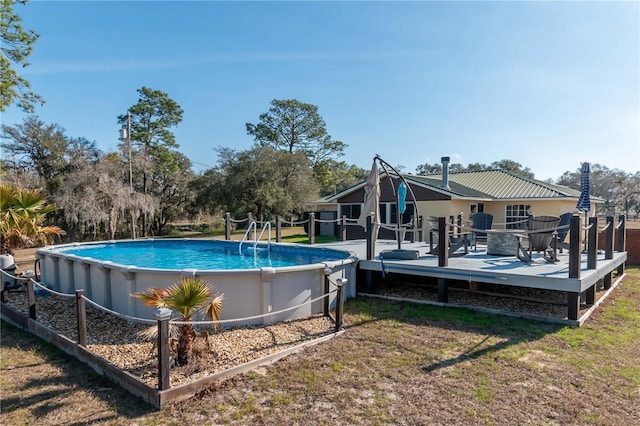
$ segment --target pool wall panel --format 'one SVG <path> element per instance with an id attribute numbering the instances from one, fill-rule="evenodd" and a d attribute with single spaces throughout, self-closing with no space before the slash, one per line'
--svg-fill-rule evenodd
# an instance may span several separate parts
<path id="1" fill-rule="evenodd" d="M 221 320 L 241 319 L 223 324 L 228 327 L 250 324 L 265 324 L 298 318 L 303 318 L 323 312 L 323 299 L 308 305 L 308 302 L 321 296 L 324 291 L 325 271 L 336 271 L 329 274 L 332 281 L 343 277 L 349 279 L 345 292 L 346 297 L 355 297 L 355 260 L 351 259 L 322 263 L 279 268 L 265 267 L 258 269 L 236 270 L 169 270 L 129 266 L 58 252 L 53 246 L 37 251 L 41 266 L 41 282 L 57 291 L 72 294 L 78 289 L 85 289 L 85 296 L 97 304 L 127 316 L 155 320 L 156 309 L 146 307 L 131 294 L 144 292 L 151 288 L 167 288 L 187 276 L 197 276 L 209 282 L 215 292 L 224 294 L 224 299 Z M 335 286 L 331 286 L 330 307 L 335 308 Z M 249 318 L 269 313 L 275 313 L 261 318 Z"/>

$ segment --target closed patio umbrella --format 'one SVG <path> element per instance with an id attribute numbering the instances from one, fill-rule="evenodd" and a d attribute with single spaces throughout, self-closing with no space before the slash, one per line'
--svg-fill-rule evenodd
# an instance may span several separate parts
<path id="1" fill-rule="evenodd" d="M 587 162 L 583 162 L 581 169 L 581 193 L 577 205 L 578 210 L 584 211 L 585 217 L 585 227 L 587 224 L 587 214 L 590 210 L 591 206 L 590 199 L 590 164 Z M 585 250 L 587 243 L 587 230 L 585 230 L 585 235 L 584 239 L 585 243 Z"/>
<path id="2" fill-rule="evenodd" d="M 586 162 L 582 164 L 581 173 L 581 193 L 577 205 L 577 209 L 585 212 L 589 212 L 591 207 L 590 198 L 590 163 Z"/>
<path id="3" fill-rule="evenodd" d="M 365 182 L 364 191 L 365 189 L 364 200 L 364 205 L 357 223 L 366 229 L 366 218 L 373 212 L 375 216 L 371 219 L 376 223 L 379 223 L 380 219 L 380 210 L 379 206 L 380 196 L 380 185 L 378 169 L 375 158 L 372 167 L 372 168 Z M 378 225 L 373 225 L 373 236 L 374 240 L 377 239 L 378 229 Z"/>

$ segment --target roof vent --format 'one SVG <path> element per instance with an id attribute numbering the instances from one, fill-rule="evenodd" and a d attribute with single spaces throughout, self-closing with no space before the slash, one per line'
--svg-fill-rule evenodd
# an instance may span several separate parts
<path id="1" fill-rule="evenodd" d="M 442 187 L 446 189 L 450 189 L 449 184 L 449 167 L 450 157 L 446 156 L 448 157 L 441 157 L 442 167 Z"/>

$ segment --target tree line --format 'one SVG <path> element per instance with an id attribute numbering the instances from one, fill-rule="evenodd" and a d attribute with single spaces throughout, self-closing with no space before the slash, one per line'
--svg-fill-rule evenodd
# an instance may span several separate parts
<path id="1" fill-rule="evenodd" d="M 267 113 L 260 115 L 256 123 L 246 123 L 246 133 L 254 138 L 253 148 L 243 151 L 217 146 L 218 164 L 201 174 L 193 173 L 189 159 L 180 152 L 173 130 L 182 121 L 183 109 L 164 92 L 143 87 L 138 90 L 139 100 L 115 120 L 124 128 L 117 152 L 102 152 L 94 142 L 82 137 L 69 136 L 61 125 L 45 123 L 35 115 L 30 115 L 17 125 L 2 125 L 2 148 L 5 154 L 0 163 L 3 181 L 30 188 L 43 188 L 49 200 L 58 207 L 52 218 L 65 230 L 69 240 L 163 235 L 167 225 L 179 219 L 193 220 L 203 215 L 221 216 L 227 210 L 237 217 L 245 217 L 248 211 L 265 221 L 279 215 L 301 215 L 310 201 L 354 185 L 366 177 L 366 170 L 339 160 L 347 145 L 330 137 L 316 106 L 295 100 L 273 100 Z"/>
<path id="2" fill-rule="evenodd" d="M 364 180 L 369 171 L 339 160 L 348 144 L 331 138 L 316 106 L 293 99 L 272 101 L 267 112 L 259 116 L 257 123 L 245 123 L 247 135 L 254 138 L 254 145 L 249 150 L 239 151 L 226 147 L 217 147 L 218 164 L 200 174 L 193 173 L 190 160 L 179 151 L 179 145 L 172 131 L 182 121 L 183 109 L 164 92 L 143 87 L 138 92 L 139 100 L 115 120 L 124 128 L 117 152 L 103 152 L 88 138 L 69 136 L 61 125 L 44 122 L 33 114 L 14 126 L 2 125 L 2 148 L 5 154 L 0 163 L 0 171 L 3 182 L 27 188 L 43 188 L 48 200 L 58 207 L 51 219 L 64 230 L 69 240 L 157 236 L 166 234 L 168 224 L 181 220 L 195 221 L 204 216 L 221 218 L 226 210 L 236 218 L 244 218 L 249 211 L 261 220 L 270 220 L 277 216 L 302 215 L 308 208 L 309 202 L 346 189 Z M 640 214 L 640 173 L 632 174 L 594 164 L 591 168 L 591 195 L 605 199 L 601 214 L 612 215 L 622 213 L 636 217 Z M 512 160 L 499 160 L 488 165 L 476 163 L 465 166 L 454 163 L 450 165 L 450 172 L 502 169 L 529 178 L 535 178 L 529 169 Z M 580 169 L 566 172 L 553 183 L 580 189 Z M 442 173 L 442 164 L 423 164 L 416 168 L 417 175 Z"/>

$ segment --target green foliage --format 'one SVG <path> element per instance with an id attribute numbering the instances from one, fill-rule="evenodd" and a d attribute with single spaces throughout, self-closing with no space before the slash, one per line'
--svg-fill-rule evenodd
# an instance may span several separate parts
<path id="1" fill-rule="evenodd" d="M 288 153 L 268 147 L 254 147 L 253 149 L 239 152 L 226 148 L 219 148 L 219 166 L 205 174 L 194 186 L 198 191 L 197 201 L 212 208 L 223 208 L 238 217 L 245 217 L 248 212 L 252 212 L 258 219 L 270 219 L 278 215 L 284 215 L 294 211 L 303 211 L 307 203 L 318 197 L 318 190 L 305 156 L 302 152 Z"/>
<path id="2" fill-rule="evenodd" d="M 349 165 L 345 162 L 332 159 L 328 159 L 317 165 L 314 171 L 314 175 L 320 184 L 322 196 L 338 193 L 351 187 L 361 182 L 367 178 L 368 171 L 355 165 Z"/>
<path id="3" fill-rule="evenodd" d="M 169 309 L 180 315 L 183 324 L 173 329 L 173 334 L 177 334 L 177 362 L 181 365 L 187 364 L 192 354 L 193 342 L 196 336 L 193 326 L 189 323 L 197 313 L 202 313 L 209 320 L 216 321 L 220 319 L 224 295 L 214 293 L 208 282 L 198 277 L 184 277 L 181 281 L 173 285 L 169 289 L 157 288 L 151 288 L 142 293 L 133 293 L 132 297 L 139 299 L 148 307 L 163 308 Z M 157 334 L 157 327 L 153 326 L 142 332 L 143 337 L 153 339 Z"/>
<path id="4" fill-rule="evenodd" d="M 46 203 L 46 199 L 40 190 L 29 190 L 0 183 L 0 254 L 11 253 L 11 247 L 18 248 L 49 244 L 53 241 L 53 235 L 61 235 L 65 232 L 54 226 L 43 226 L 46 215 L 55 210 L 55 206 Z"/>
<path id="5" fill-rule="evenodd" d="M 34 172 L 46 186 L 49 194 L 55 194 L 59 189 L 67 174 L 84 166 L 88 163 L 96 162 L 100 153 L 95 143 L 83 138 L 72 138 L 65 135 L 65 130 L 57 124 L 46 124 L 36 116 L 32 115 L 25 118 L 22 123 L 14 126 L 2 125 L 2 137 L 5 141 L 0 145 L 8 154 L 6 161 L 6 167 L 10 170 L 16 172 L 27 170 Z"/>
<path id="6" fill-rule="evenodd" d="M 535 174 L 528 168 L 523 166 L 519 163 L 512 160 L 504 159 L 502 160 L 493 162 L 489 165 L 478 163 L 472 163 L 465 167 L 459 163 L 453 163 L 449 165 L 449 172 L 455 172 L 474 171 L 495 170 L 495 169 L 507 171 L 526 178 L 533 179 Z M 416 174 L 420 175 L 441 174 L 442 172 L 442 164 L 438 163 L 431 164 L 425 163 L 427 164 L 419 165 L 416 169 Z"/>
<path id="7" fill-rule="evenodd" d="M 158 90 L 154 90 L 143 86 L 142 88 L 137 90 L 140 96 L 137 103 L 128 109 L 131 117 L 131 142 L 146 153 L 150 153 L 150 149 L 160 146 L 175 148 L 179 147 L 175 140 L 175 136 L 170 132 L 170 128 L 179 124 L 182 120 L 183 111 L 181 107 L 164 92 Z M 127 114 L 118 116 L 118 123 L 124 126 L 127 122 Z"/>
<path id="8" fill-rule="evenodd" d="M 260 115 L 258 124 L 246 123 L 247 133 L 253 137 L 258 146 L 267 147 L 292 153 L 296 151 L 301 151 L 306 155 L 310 165 L 314 170 L 325 161 L 342 155 L 347 145 L 341 141 L 333 140 L 326 130 L 326 124 L 318 112 L 318 106 L 301 102 L 295 99 L 281 100 L 273 99 L 271 103 L 271 107 L 267 112 Z"/>
<path id="9" fill-rule="evenodd" d="M 139 97 L 138 102 L 129 108 L 128 113 L 118 116 L 118 123 L 127 129 L 127 136 L 121 145 L 122 155 L 131 162 L 135 181 L 134 186 L 143 194 L 152 196 L 158 204 L 154 213 L 155 221 L 153 228 L 154 233 L 161 234 L 163 226 L 171 219 L 175 218 L 187 202 L 186 182 L 177 183 L 184 178 L 191 179 L 180 171 L 187 172 L 191 165 L 188 159 L 176 150 L 179 146 L 171 129 L 182 121 L 183 109 L 164 92 L 143 87 L 137 90 Z M 152 229 L 149 213 L 142 212 L 142 236 L 146 236 Z"/>
<path id="10" fill-rule="evenodd" d="M 640 171 L 633 174 L 627 173 L 617 169 L 610 169 L 600 164 L 596 163 L 591 165 L 591 179 L 590 192 L 592 196 L 600 197 L 605 201 L 603 206 L 598 206 L 598 214 L 609 215 L 614 215 L 623 213 L 628 217 L 640 217 Z M 557 180 L 557 184 L 562 185 L 578 190 L 580 189 L 580 184 L 581 170 L 578 168 L 572 172 L 567 171 Z"/>
<path id="11" fill-rule="evenodd" d="M 12 67 L 12 62 L 21 68 L 28 67 L 29 63 L 27 59 L 32 51 L 33 45 L 39 36 L 35 31 L 22 29 L 22 20 L 13 10 L 16 0 L 0 0 L 0 44 L 2 45 L 0 57 L 0 112 L 4 112 L 6 108 L 14 103 L 25 112 L 34 113 L 34 104 L 38 103 L 43 104 L 43 99 L 37 94 L 31 91 L 29 81 L 19 75 Z M 26 5 L 26 0 L 19 2 Z"/>

